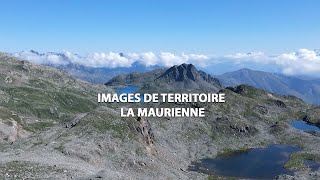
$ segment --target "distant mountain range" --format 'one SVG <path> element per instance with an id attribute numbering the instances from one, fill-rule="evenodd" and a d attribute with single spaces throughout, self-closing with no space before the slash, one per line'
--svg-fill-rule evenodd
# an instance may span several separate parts
<path id="1" fill-rule="evenodd" d="M 65 71 L 74 77 L 81 79 L 94 84 L 103 84 L 110 79 L 118 75 L 127 73 L 136 72 L 144 72 L 153 70 L 162 67 L 156 65 L 147 67 L 137 62 L 133 63 L 132 66 L 128 67 L 109 68 L 107 67 L 91 67 L 87 66 L 77 63 L 72 62 L 64 53 L 50 52 L 44 53 L 40 53 L 34 50 L 28 51 L 23 51 L 15 55 L 17 57 L 28 60 L 31 60 L 32 57 L 37 58 L 46 58 L 50 55 L 55 55 L 61 58 L 61 63 L 56 63 L 46 62 L 43 64 L 50 66 L 60 69 Z M 121 56 L 124 56 L 123 52 L 118 54 Z M 78 54 L 74 54 L 74 56 L 79 56 Z"/>
<path id="2" fill-rule="evenodd" d="M 158 90 L 156 89 L 167 91 L 185 91 L 192 90 L 213 91 L 217 91 L 221 89 L 221 85 L 219 80 L 206 73 L 202 71 L 198 71 L 194 65 L 190 64 L 183 64 L 176 66 L 178 65 L 172 67 L 168 69 L 160 69 L 143 73 L 132 73 L 125 75 L 120 75 L 112 79 L 105 84 L 110 86 L 125 85 L 136 85 L 142 87 L 143 90 Z"/>
<path id="3" fill-rule="evenodd" d="M 147 67 L 142 65 L 138 63 L 134 63 L 131 67 L 127 67 L 109 68 L 103 67 L 99 68 L 91 67 L 86 66 L 75 63 L 70 63 L 66 65 L 50 65 L 52 66 L 65 71 L 69 73 L 71 75 L 75 77 L 89 82 L 95 84 L 103 84 L 110 79 L 116 76 L 121 74 L 125 74 L 133 72 L 144 72 L 152 70 L 159 68 L 159 66 L 155 66 Z"/>
<path id="4" fill-rule="evenodd" d="M 216 76 L 212 76 L 202 71 L 198 71 L 192 64 L 183 64 L 178 66 L 174 66 L 168 69 L 159 69 L 147 72 L 132 73 L 116 76 L 106 83 L 106 85 L 116 86 L 119 85 L 135 85 L 150 89 L 156 89 L 160 88 L 166 90 L 194 90 L 198 89 L 211 90 L 217 90 L 221 88 L 221 86 L 227 87 L 228 86 L 237 86 L 243 84 L 245 84 L 274 93 L 282 95 L 293 95 L 309 103 L 316 104 L 320 104 L 320 79 L 306 79 L 279 74 L 260 71 L 256 71 L 248 69 L 242 69 Z"/>
<path id="5" fill-rule="evenodd" d="M 255 87 L 275 93 L 285 95 L 293 95 L 300 98 L 309 103 L 320 104 L 320 80 L 307 80 L 295 77 L 287 76 L 280 74 L 271 73 L 260 71 L 256 71 L 248 69 L 241 69 L 236 71 L 227 73 L 217 76 L 216 76 L 221 82 L 224 86 L 234 86 L 242 84 L 246 84 L 251 85 Z"/>
<path id="6" fill-rule="evenodd" d="M 222 86 L 234 86 L 242 84 L 246 84 L 275 93 L 285 95 L 293 95 L 300 98 L 309 103 L 320 104 L 320 79 L 311 79 L 308 77 L 297 77 L 260 71 L 256 71 L 248 69 L 242 69 L 213 77 L 201 71 L 196 70 L 195 66 L 186 65 L 174 66 L 167 70 L 159 65 L 147 67 L 137 62 L 136 62 L 130 67 L 106 68 L 108 67 L 89 67 L 73 62 L 63 53 L 50 52 L 42 53 L 32 50 L 30 51 L 24 51 L 15 56 L 26 59 L 26 54 L 36 58 L 46 58 L 51 55 L 55 55 L 59 57 L 63 63 L 52 63 L 48 60 L 45 64 L 65 71 L 74 77 L 96 84 L 103 84 L 107 82 L 112 85 L 119 84 L 135 84 L 144 85 L 140 83 L 153 81 L 154 88 L 162 87 L 166 84 L 166 89 L 170 89 L 171 86 L 180 89 L 184 88 L 187 89 L 203 88 L 216 90 L 217 88 L 210 87 L 213 82 L 218 83 L 215 85 L 221 86 L 215 78 L 220 79 Z M 320 50 L 314 50 L 319 57 L 320 55 Z M 120 56 L 126 56 L 122 53 L 119 53 Z M 73 55 L 81 57 L 76 54 Z"/>
<path id="7" fill-rule="evenodd" d="M 318 57 L 319 55 L 320 57 L 320 49 L 315 49 L 314 51 Z"/>

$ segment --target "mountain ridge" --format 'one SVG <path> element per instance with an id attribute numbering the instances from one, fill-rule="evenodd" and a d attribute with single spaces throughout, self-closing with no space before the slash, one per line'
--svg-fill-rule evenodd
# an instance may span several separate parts
<path id="1" fill-rule="evenodd" d="M 309 80 L 301 79 L 297 77 L 282 75 L 283 74 L 271 73 L 262 71 L 258 71 L 245 68 L 239 70 L 222 74 L 223 75 L 214 76 L 219 79 L 224 86 L 236 86 L 242 84 L 246 84 L 251 85 L 257 88 L 269 91 L 275 93 L 283 95 L 293 95 L 298 97 L 304 100 L 309 103 L 320 104 L 320 85 L 319 80 Z"/>
<path id="2" fill-rule="evenodd" d="M 138 62 L 134 62 L 131 67 L 118 67 L 114 68 L 104 67 L 92 67 L 81 64 L 76 62 L 72 62 L 71 60 L 65 53 L 55 52 L 40 53 L 34 50 L 28 51 L 23 51 L 14 55 L 15 57 L 28 60 L 36 61 L 37 58 L 46 58 L 50 55 L 57 55 L 60 59 L 59 63 L 46 62 L 42 64 L 63 70 L 71 75 L 76 78 L 81 79 L 94 84 L 104 84 L 108 80 L 118 75 L 134 72 L 145 72 L 159 68 L 161 67 L 157 65 L 151 66 L 147 66 L 149 67 L 143 65 Z M 79 54 L 73 54 L 73 56 L 80 58 Z M 124 57 L 124 53 L 119 53 L 119 56 Z"/>
<path id="3" fill-rule="evenodd" d="M 152 88 L 161 90 L 170 90 L 168 91 L 177 90 L 183 91 L 190 90 L 210 90 L 217 91 L 221 89 L 221 85 L 219 80 L 206 73 L 202 71 L 198 71 L 193 64 L 187 64 L 183 63 L 185 64 L 177 65 L 173 66 L 167 69 L 160 69 L 148 72 L 142 73 L 130 73 L 126 75 L 121 75 L 113 78 L 105 84 L 109 86 L 120 85 L 128 85 L 126 84 L 136 85 L 142 87 L 142 89 L 152 89 Z"/>

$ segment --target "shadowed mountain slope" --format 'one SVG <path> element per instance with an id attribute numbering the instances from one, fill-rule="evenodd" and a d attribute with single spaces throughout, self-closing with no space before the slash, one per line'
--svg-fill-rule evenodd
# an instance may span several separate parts
<path id="1" fill-rule="evenodd" d="M 246 84 L 251 85 L 257 88 L 269 91 L 275 93 L 285 95 L 293 95 L 302 99 L 309 103 L 320 104 L 320 85 L 319 80 L 304 80 L 299 78 L 286 76 L 284 75 L 252 70 L 248 69 L 240 69 L 240 70 L 223 74 L 223 75 L 216 76 L 221 82 L 225 86 L 236 86 L 242 84 Z"/>

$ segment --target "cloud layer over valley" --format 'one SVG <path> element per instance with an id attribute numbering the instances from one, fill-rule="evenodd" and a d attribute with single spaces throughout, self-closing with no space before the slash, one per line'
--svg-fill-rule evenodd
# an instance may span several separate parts
<path id="1" fill-rule="evenodd" d="M 74 63 L 90 67 L 116 68 L 121 67 L 131 67 L 134 63 L 138 63 L 147 67 L 156 65 L 161 66 L 168 67 L 179 64 L 186 63 L 190 63 L 194 64 L 198 67 L 205 68 L 207 69 L 214 66 L 225 63 L 237 65 L 252 63 L 263 66 L 272 66 L 278 69 L 282 73 L 289 75 L 310 75 L 315 76 L 320 73 L 320 52 L 316 50 L 300 49 L 295 52 L 286 52 L 279 54 L 269 54 L 262 52 L 238 53 L 219 56 L 211 56 L 203 54 L 188 54 L 184 53 L 178 54 L 167 52 L 153 53 L 155 52 L 132 53 L 122 54 L 124 53 L 106 52 L 97 52 L 88 54 L 84 56 L 80 56 L 71 52 L 67 51 L 60 53 L 54 53 L 50 52 L 46 53 L 39 53 L 35 51 L 23 51 L 19 53 L 14 53 L 14 56 L 39 64 L 66 65 L 70 63 Z"/>

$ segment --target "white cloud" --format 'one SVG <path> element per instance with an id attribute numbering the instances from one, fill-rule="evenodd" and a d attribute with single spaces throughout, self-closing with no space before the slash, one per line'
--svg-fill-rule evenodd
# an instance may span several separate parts
<path id="1" fill-rule="evenodd" d="M 300 49 L 295 52 L 284 53 L 276 55 L 268 55 L 263 52 L 242 53 L 238 53 L 229 55 L 222 56 L 222 61 L 226 61 L 231 62 L 235 64 L 240 64 L 246 62 L 252 62 L 257 63 L 263 65 L 267 64 L 272 65 L 281 69 L 282 73 L 289 75 L 313 75 L 320 72 L 320 56 L 318 56 L 314 50 Z"/>
<path id="2" fill-rule="evenodd" d="M 134 61 L 125 57 L 120 56 L 118 53 L 110 52 L 108 53 L 96 53 L 90 54 L 84 58 L 80 59 L 82 60 L 78 62 L 77 63 L 92 67 L 107 67 L 111 68 L 122 67 L 130 67 Z"/>
<path id="3" fill-rule="evenodd" d="M 262 63 L 264 64 L 269 63 L 270 59 L 264 52 L 260 52 L 259 50 L 259 52 L 241 53 L 237 53 L 229 55 L 227 55 L 223 56 L 223 60 L 224 59 L 230 60 L 237 64 L 239 64 L 243 62 L 247 62 L 254 61 L 252 62 Z"/>
<path id="4" fill-rule="evenodd" d="M 176 55 L 172 53 L 168 52 L 161 52 L 159 56 L 161 60 L 161 65 L 168 67 L 170 66 L 177 65 L 184 63 L 190 63 L 195 64 L 198 66 L 202 67 L 207 65 L 207 60 L 209 60 L 209 57 L 205 55 L 199 54 L 187 54 L 183 53 L 180 55 Z"/>
<path id="5" fill-rule="evenodd" d="M 15 53 L 14 56 L 19 58 L 24 59 L 37 64 L 66 64 L 69 62 L 67 62 L 60 56 L 53 54 L 49 53 L 45 54 L 38 54 L 27 51 L 24 51 L 20 53 Z"/>
<path id="6" fill-rule="evenodd" d="M 159 62 L 159 60 L 157 56 L 152 52 L 146 52 L 144 53 L 139 53 L 141 54 L 135 53 L 130 53 L 128 54 L 128 58 L 138 62 L 148 67 L 150 66 L 157 65 Z"/>
<path id="7" fill-rule="evenodd" d="M 206 66 L 206 61 L 210 59 L 206 55 L 198 54 L 187 54 L 183 53 L 179 55 L 168 52 L 163 52 L 156 54 L 152 52 L 134 53 L 129 53 L 123 56 L 118 53 L 112 52 L 97 52 L 88 54 L 82 57 L 68 51 L 63 52 L 64 57 L 58 54 L 50 53 L 42 54 L 31 52 L 27 52 L 25 51 L 20 53 L 15 54 L 15 56 L 24 59 L 28 60 L 34 63 L 43 64 L 66 64 L 71 62 L 91 67 L 106 67 L 110 68 L 123 67 L 130 67 L 133 63 L 137 62 L 146 66 L 151 66 L 158 65 L 167 67 L 184 63 L 194 63 L 200 66 Z"/>
<path id="8" fill-rule="evenodd" d="M 275 64 L 276 64 L 282 67 L 282 72 L 286 74 L 292 75 L 299 74 L 311 75 L 316 73 L 320 73 L 320 56 L 316 56 L 318 55 L 312 50 L 304 49 L 300 49 L 296 52 L 286 53 L 284 53 L 274 58 L 275 60 Z"/>
<path id="9" fill-rule="evenodd" d="M 260 59 L 266 57 L 265 53 L 263 52 L 252 52 L 248 53 L 237 53 L 229 55 L 224 56 L 227 58 L 244 60 L 253 59 Z"/>
<path id="10" fill-rule="evenodd" d="M 168 52 L 162 52 L 158 54 L 156 54 L 152 52 L 147 52 L 143 53 L 128 53 L 127 58 L 140 63 L 148 67 L 149 66 L 158 65 L 168 67 L 184 63 L 196 63 L 200 66 L 205 66 L 205 60 L 206 62 L 209 58 L 208 56 L 200 54 L 187 54 L 183 53 L 180 55 Z"/>
<path id="11" fill-rule="evenodd" d="M 186 60 L 187 59 L 183 56 L 178 56 L 172 53 L 168 52 L 161 52 L 159 56 L 161 60 L 162 65 L 163 65 L 167 67 L 179 64 L 186 63 L 188 62 L 185 62 Z"/>
<path id="12" fill-rule="evenodd" d="M 287 52 L 276 55 L 270 55 L 263 52 L 239 53 L 232 54 L 221 56 L 209 56 L 202 54 L 188 54 L 184 53 L 178 54 L 167 52 L 156 53 L 152 52 L 134 53 L 128 53 L 123 55 L 113 52 L 99 52 L 87 54 L 86 56 L 80 56 L 68 51 L 64 52 L 61 54 L 49 53 L 41 54 L 33 52 L 22 52 L 13 55 L 30 61 L 34 63 L 43 64 L 67 64 L 71 62 L 91 67 L 106 67 L 110 68 L 123 67 L 130 67 L 133 63 L 137 62 L 148 67 L 149 66 L 158 65 L 168 67 L 184 63 L 191 63 L 199 67 L 212 67 L 216 64 L 227 62 L 233 64 L 246 64 L 250 63 L 261 64 L 261 66 L 268 65 L 274 66 L 282 72 L 289 75 L 295 75 L 299 74 L 308 75 L 320 74 L 320 58 L 315 51 L 306 49 L 300 49 L 295 52 Z"/>

